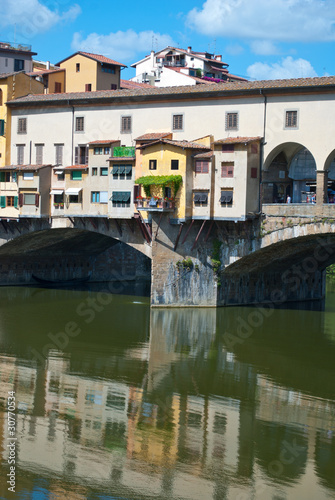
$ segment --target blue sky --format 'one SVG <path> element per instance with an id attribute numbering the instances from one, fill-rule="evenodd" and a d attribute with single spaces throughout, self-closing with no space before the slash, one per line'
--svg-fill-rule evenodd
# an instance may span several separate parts
<path id="1" fill-rule="evenodd" d="M 0 41 L 29 43 L 38 54 L 37 59 L 56 63 L 79 49 L 105 55 L 129 66 L 149 53 L 151 49 L 158 50 L 168 45 L 184 48 L 191 45 L 194 50 L 214 52 L 223 56 L 223 61 L 228 63 L 231 73 L 254 79 L 263 79 L 335 75 L 334 41 L 335 37 L 335 0 L 186 0 L 172 0 L 158 4 L 150 0 L 146 2 L 132 1 L 82 0 L 78 2 L 70 0 L 0 0 Z M 128 68 L 122 72 L 122 78 L 129 78 L 135 75 L 135 70 Z"/>

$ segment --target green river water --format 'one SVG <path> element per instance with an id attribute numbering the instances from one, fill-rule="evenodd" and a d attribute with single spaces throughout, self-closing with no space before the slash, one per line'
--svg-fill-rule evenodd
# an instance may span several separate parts
<path id="1" fill-rule="evenodd" d="M 335 289 L 328 288 L 325 312 L 252 308 L 202 309 L 149 309 L 149 298 L 130 294 L 122 284 L 116 294 L 85 290 L 69 290 L 10 287 L 0 287 L 0 397 L 1 499 L 78 499 L 261 500 L 318 500 L 335 499 Z"/>

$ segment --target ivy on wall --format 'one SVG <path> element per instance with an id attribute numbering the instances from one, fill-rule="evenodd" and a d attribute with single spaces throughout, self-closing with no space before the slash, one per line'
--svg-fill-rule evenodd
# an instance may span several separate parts
<path id="1" fill-rule="evenodd" d="M 152 175 L 150 176 L 143 176 L 135 180 L 135 184 L 139 184 L 142 185 L 146 195 L 148 198 L 151 195 L 150 190 L 151 186 L 159 186 L 163 189 L 168 186 L 173 186 L 173 196 L 175 197 L 182 183 L 182 175 L 164 175 L 156 176 Z"/>

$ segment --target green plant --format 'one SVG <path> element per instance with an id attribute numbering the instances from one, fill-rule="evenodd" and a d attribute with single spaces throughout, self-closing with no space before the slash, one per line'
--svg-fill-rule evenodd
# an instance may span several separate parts
<path id="1" fill-rule="evenodd" d="M 175 197 L 182 183 L 182 175 L 152 175 L 150 176 L 143 176 L 135 180 L 135 184 L 139 184 L 142 185 L 144 190 L 147 197 L 151 197 L 151 186 L 160 186 L 164 190 L 166 186 L 171 186 L 173 189 L 173 194 Z"/>
<path id="2" fill-rule="evenodd" d="M 198 272 L 199 274 L 200 270 L 199 265 L 197 264 L 195 264 L 194 268 L 196 272 Z"/>
<path id="3" fill-rule="evenodd" d="M 186 258 L 188 259 L 183 259 L 182 261 L 178 261 L 176 262 L 176 266 L 180 272 L 181 269 L 188 271 L 190 271 L 192 270 L 194 266 L 193 262 L 191 258 Z"/>

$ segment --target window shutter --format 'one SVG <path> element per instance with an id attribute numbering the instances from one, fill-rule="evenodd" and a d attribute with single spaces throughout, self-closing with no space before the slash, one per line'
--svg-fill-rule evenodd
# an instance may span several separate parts
<path id="1" fill-rule="evenodd" d="M 38 207 L 39 207 L 39 194 L 35 194 L 35 206 Z"/>
<path id="2" fill-rule="evenodd" d="M 4 119 L 1 119 L 0 122 L 0 136 L 4 136 L 5 123 Z"/>
<path id="3" fill-rule="evenodd" d="M 89 150 L 88 146 L 86 146 L 85 153 L 85 163 L 87 166 L 88 162 L 88 158 Z"/>
<path id="4" fill-rule="evenodd" d="M 134 192 L 133 190 L 134 196 L 134 200 L 138 199 L 136 198 L 140 196 L 140 192 L 141 186 L 139 185 L 134 185 Z"/>
<path id="5" fill-rule="evenodd" d="M 17 208 L 18 206 L 18 196 L 15 196 L 14 199 L 14 207 Z"/>
<path id="6" fill-rule="evenodd" d="M 24 201 L 23 197 L 23 193 L 19 193 L 19 206 L 22 207 L 23 205 L 23 201 Z"/>
<path id="7" fill-rule="evenodd" d="M 79 157 L 79 147 L 75 147 L 75 165 L 78 165 Z"/>
<path id="8" fill-rule="evenodd" d="M 1 196 L 0 199 L 0 206 L 1 208 L 5 208 L 6 206 L 6 198 L 5 196 Z"/>
<path id="9" fill-rule="evenodd" d="M 0 172 L 0 182 L 5 182 L 5 172 Z"/>

